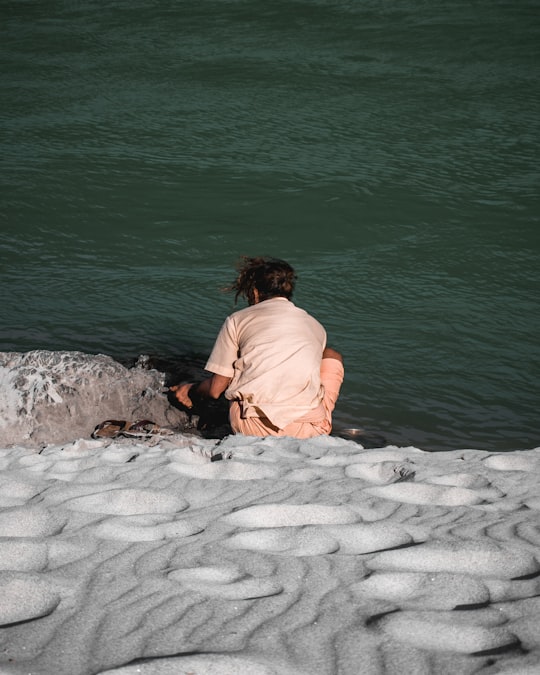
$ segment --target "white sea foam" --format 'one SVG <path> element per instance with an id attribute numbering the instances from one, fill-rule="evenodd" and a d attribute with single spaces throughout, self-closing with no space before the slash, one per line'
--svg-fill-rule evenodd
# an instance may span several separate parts
<path id="1" fill-rule="evenodd" d="M 34 351 L 26 353 L 0 353 L 0 445 L 21 443 L 38 447 L 43 442 L 61 442 L 88 437 L 94 426 L 106 419 L 151 419 L 160 425 L 185 426 L 187 415 L 168 405 L 163 393 L 163 375 L 156 371 L 139 368 L 127 369 L 108 356 L 69 352 Z"/>

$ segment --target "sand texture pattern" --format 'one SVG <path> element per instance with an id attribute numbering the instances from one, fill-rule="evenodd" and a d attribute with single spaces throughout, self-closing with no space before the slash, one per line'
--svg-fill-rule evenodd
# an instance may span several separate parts
<path id="1" fill-rule="evenodd" d="M 66 675 L 104 673 L 342 673 L 537 673 L 540 666 L 540 517 L 538 493 L 540 449 L 500 456 L 474 450 L 433 454 L 410 448 L 363 449 L 351 441 L 328 437 L 305 441 L 227 437 L 222 443 L 179 434 L 158 441 L 88 440 L 49 446 L 39 454 L 20 445 L 0 451 L 0 672 Z M 211 462 L 209 456 L 219 451 L 229 459 Z M 405 481 L 398 468 L 408 468 Z"/>
<path id="2" fill-rule="evenodd" d="M 27 371 L 24 391 L 14 389 L 13 365 L 3 368 L 3 406 L 10 423 L 24 396 L 27 418 L 21 419 L 15 443 L 0 445 L 0 674 L 5 675 L 180 675 L 381 675 L 530 674 L 540 672 L 540 448 L 503 454 L 472 450 L 431 453 L 407 446 L 366 450 L 353 441 L 335 437 L 301 440 L 229 436 L 219 441 L 185 433 L 147 439 L 89 439 L 88 410 L 83 434 L 69 408 L 61 372 L 49 364 L 47 371 Z M 54 432 L 54 419 L 74 435 L 71 440 L 44 440 Z M 106 367 L 93 361 L 89 373 Z M 130 379 L 130 392 L 139 388 L 139 381 Z"/>

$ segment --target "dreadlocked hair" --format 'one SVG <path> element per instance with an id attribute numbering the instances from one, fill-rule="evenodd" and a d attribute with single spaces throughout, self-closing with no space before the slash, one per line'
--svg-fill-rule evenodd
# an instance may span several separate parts
<path id="1" fill-rule="evenodd" d="M 255 304 L 255 289 L 258 293 L 258 302 L 275 297 L 291 298 L 295 287 L 296 275 L 293 268 L 283 260 L 270 257 L 254 257 L 242 256 L 237 265 L 238 274 L 234 282 L 227 290 L 235 291 L 235 304 L 240 296 L 244 297 L 250 305 Z"/>

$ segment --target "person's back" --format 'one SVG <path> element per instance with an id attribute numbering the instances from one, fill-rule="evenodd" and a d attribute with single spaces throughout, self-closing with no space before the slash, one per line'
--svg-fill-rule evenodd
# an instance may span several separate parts
<path id="1" fill-rule="evenodd" d="M 331 414 L 336 402 L 343 377 L 342 355 L 326 346 L 326 332 L 320 323 L 306 312 L 293 304 L 291 300 L 296 278 L 293 268 L 284 261 L 272 258 L 244 258 L 237 277 L 230 290 L 236 290 L 236 298 L 243 295 L 250 306 L 234 313 L 226 319 L 219 333 L 205 369 L 215 374 L 199 385 L 183 385 L 175 388 L 178 400 L 190 407 L 190 392 L 217 398 L 223 391 L 230 402 L 230 421 L 234 432 L 249 435 L 285 435 L 304 437 L 331 433 Z"/>
<path id="2" fill-rule="evenodd" d="M 230 400 L 240 401 L 244 417 L 266 417 L 276 428 L 281 428 L 317 407 L 321 400 L 320 364 L 323 351 L 326 345 L 326 331 L 314 318 L 285 298 L 277 297 L 261 302 L 233 314 L 226 321 L 206 366 L 207 370 L 232 378 L 224 396 Z"/>

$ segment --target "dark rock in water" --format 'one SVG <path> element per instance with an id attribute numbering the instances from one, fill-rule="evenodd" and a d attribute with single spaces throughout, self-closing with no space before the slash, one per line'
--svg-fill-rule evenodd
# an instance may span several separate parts
<path id="1" fill-rule="evenodd" d="M 124 361 L 125 366 L 148 369 L 154 369 L 162 373 L 166 387 L 186 382 L 200 382 L 210 374 L 203 369 L 208 357 L 193 353 L 182 355 L 165 357 L 152 355 L 141 355 L 135 360 Z M 187 413 L 194 429 L 202 436 L 208 438 L 222 438 L 232 433 L 229 421 L 229 402 L 222 395 L 219 400 L 207 399 L 196 401 L 193 408 L 189 410 L 179 403 L 173 393 L 169 391 L 168 398 L 170 404 Z"/>
<path id="2" fill-rule="evenodd" d="M 62 443 L 82 437 L 89 437 L 95 426 L 106 419 L 150 419 L 159 425 L 181 431 L 190 426 L 189 415 L 172 404 L 167 397 L 164 373 L 141 367 L 127 368 L 106 355 L 93 355 L 77 352 L 32 351 L 27 353 L 8 352 L 0 354 L 0 448 L 12 445 L 38 446 L 47 443 Z"/>
<path id="3" fill-rule="evenodd" d="M 206 363 L 207 357 L 201 354 L 195 353 L 187 353 L 171 356 L 163 356 L 151 354 L 141 354 L 136 358 L 116 359 L 122 364 L 129 368 L 139 368 L 156 370 L 163 374 L 166 387 L 185 382 L 199 382 L 210 374 L 203 369 Z"/>

